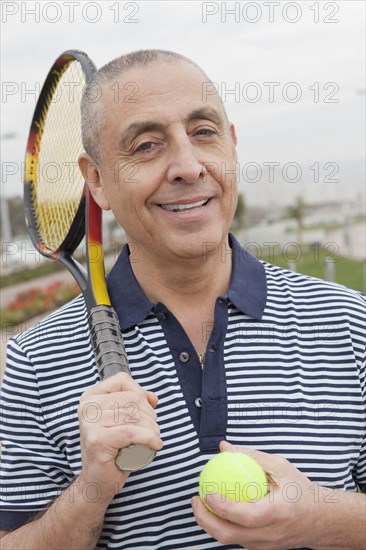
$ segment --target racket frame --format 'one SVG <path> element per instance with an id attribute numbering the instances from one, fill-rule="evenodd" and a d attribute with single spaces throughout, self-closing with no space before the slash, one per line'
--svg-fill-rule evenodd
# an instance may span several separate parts
<path id="1" fill-rule="evenodd" d="M 24 207 L 26 223 L 30 237 L 36 249 L 44 256 L 58 261 L 64 265 L 73 276 L 82 291 L 87 307 L 91 341 L 101 379 L 122 371 L 131 375 L 118 318 L 111 304 L 105 279 L 104 258 L 102 246 L 102 211 L 95 201 L 87 184 L 84 185 L 79 204 L 69 229 L 62 242 L 53 250 L 43 242 L 33 214 L 32 189 L 38 180 L 38 148 L 43 134 L 39 135 L 45 115 L 45 104 L 47 110 L 54 91 L 68 65 L 76 60 L 81 64 L 87 82 L 97 68 L 86 54 L 78 50 L 66 50 L 55 62 L 49 72 L 42 89 L 37 103 L 32 121 L 27 145 L 24 178 Z M 116 458 L 116 464 L 119 469 L 125 471 L 135 471 L 149 464 L 155 456 L 155 451 L 146 446 L 133 444 L 120 450 Z M 72 255 L 80 244 L 86 235 L 86 249 L 87 271 Z M 92 259 L 92 248 L 98 252 L 96 258 Z"/>
<path id="2" fill-rule="evenodd" d="M 73 253 L 81 242 L 85 234 L 85 216 L 86 184 L 84 187 L 79 206 L 69 230 L 63 241 L 56 250 L 50 250 L 41 239 L 35 222 L 35 218 L 32 214 L 32 189 L 38 178 L 38 144 L 42 137 L 41 129 L 43 125 L 44 111 L 45 105 L 47 109 L 54 92 L 64 72 L 75 59 L 80 63 L 87 81 L 97 69 L 94 64 L 84 52 L 77 50 L 67 50 L 56 59 L 47 76 L 38 99 L 30 128 L 25 161 L 24 184 L 24 195 L 25 219 L 30 237 L 35 247 L 42 255 L 60 260 L 67 268 L 73 270 L 67 257 Z M 79 283 L 77 273 L 71 272 Z"/>

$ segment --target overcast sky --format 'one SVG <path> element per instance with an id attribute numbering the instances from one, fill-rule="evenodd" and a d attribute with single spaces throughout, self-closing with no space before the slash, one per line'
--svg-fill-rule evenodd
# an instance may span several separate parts
<path id="1" fill-rule="evenodd" d="M 98 67 L 123 53 L 142 48 L 159 48 L 175 50 L 195 60 L 219 87 L 230 119 L 235 123 L 239 140 L 238 147 L 241 173 L 240 188 L 246 195 L 249 204 L 262 204 L 269 199 L 281 205 L 301 194 L 308 201 L 357 197 L 364 201 L 365 97 L 365 5 L 363 1 L 233 2 L 168 1 L 124 2 L 84 2 L 79 0 L 61 2 L 1 2 L 2 16 L 2 195 L 22 194 L 21 164 L 36 98 L 32 90 L 39 90 L 51 64 L 62 51 L 73 48 L 86 51 Z M 271 164 L 275 162 L 274 177 L 275 181 L 271 181 Z"/>

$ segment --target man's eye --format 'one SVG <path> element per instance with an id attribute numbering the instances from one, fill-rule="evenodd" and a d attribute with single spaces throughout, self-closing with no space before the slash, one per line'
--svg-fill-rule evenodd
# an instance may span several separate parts
<path id="1" fill-rule="evenodd" d="M 202 128 L 204 129 L 200 129 L 195 132 L 195 135 L 207 136 L 211 136 L 215 134 L 216 132 L 212 129 L 206 128 Z"/>
<path id="2" fill-rule="evenodd" d="M 154 144 L 152 143 L 154 142 L 145 142 L 141 144 L 136 148 L 136 151 L 147 151 L 151 150 Z"/>

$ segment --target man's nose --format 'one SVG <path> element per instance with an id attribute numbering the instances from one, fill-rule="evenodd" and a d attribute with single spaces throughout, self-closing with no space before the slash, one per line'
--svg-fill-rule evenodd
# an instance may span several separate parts
<path id="1" fill-rule="evenodd" d="M 199 152 L 197 148 L 191 143 L 189 136 L 184 134 L 175 139 L 171 146 L 171 152 L 167 174 L 167 178 L 170 183 L 179 182 L 196 183 L 204 173 L 204 167 L 198 156 Z"/>

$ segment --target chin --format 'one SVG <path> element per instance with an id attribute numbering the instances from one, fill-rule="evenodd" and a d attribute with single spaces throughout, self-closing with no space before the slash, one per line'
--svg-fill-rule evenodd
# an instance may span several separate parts
<path id="1" fill-rule="evenodd" d="M 214 255 L 217 251 L 219 253 L 222 242 L 227 240 L 227 233 L 224 234 L 216 230 L 214 231 L 202 231 L 176 239 L 172 239 L 171 244 L 173 244 L 173 251 L 176 256 L 187 259 L 207 258 L 210 255 Z"/>

